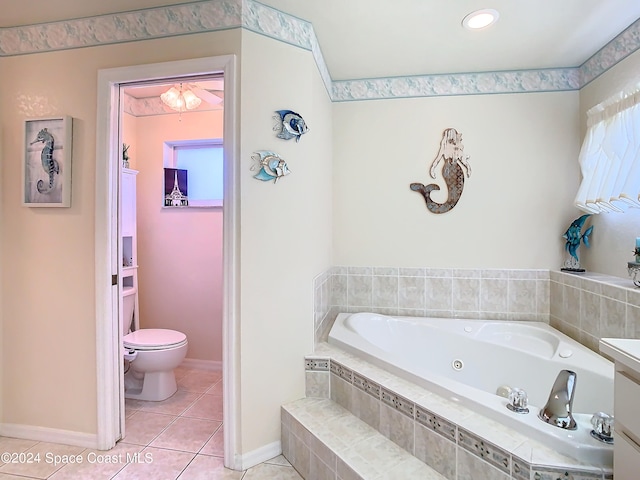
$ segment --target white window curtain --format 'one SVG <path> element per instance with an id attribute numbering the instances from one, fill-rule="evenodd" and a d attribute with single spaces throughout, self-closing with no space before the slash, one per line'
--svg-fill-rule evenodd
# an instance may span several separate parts
<path id="1" fill-rule="evenodd" d="M 583 178 L 575 199 L 575 206 L 588 213 L 621 212 L 630 207 L 640 207 L 640 83 L 631 88 L 588 110 L 588 130 L 580 152 L 579 161 Z"/>

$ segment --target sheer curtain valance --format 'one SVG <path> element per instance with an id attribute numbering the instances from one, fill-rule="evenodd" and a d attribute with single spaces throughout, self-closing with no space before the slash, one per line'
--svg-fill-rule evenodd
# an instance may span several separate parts
<path id="1" fill-rule="evenodd" d="M 628 207 L 640 207 L 639 195 L 640 191 L 640 83 L 631 88 L 590 109 L 587 113 L 588 117 L 588 130 L 580 152 L 579 161 L 583 178 L 575 199 L 576 207 L 589 213 L 614 212 L 622 212 Z"/>

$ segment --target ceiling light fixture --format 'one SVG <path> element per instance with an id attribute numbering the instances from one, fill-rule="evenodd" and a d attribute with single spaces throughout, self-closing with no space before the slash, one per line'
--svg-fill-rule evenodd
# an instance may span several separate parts
<path id="1" fill-rule="evenodd" d="M 486 28 L 495 23 L 499 19 L 499 14 L 496 10 L 492 9 L 483 9 L 472 12 L 463 18 L 462 25 L 469 30 L 477 30 Z"/>
<path id="2" fill-rule="evenodd" d="M 197 108 L 201 103 L 201 99 L 197 96 L 189 89 L 183 91 L 183 85 L 181 82 L 178 90 L 175 86 L 159 96 L 165 105 L 174 110 L 180 112 Z"/>

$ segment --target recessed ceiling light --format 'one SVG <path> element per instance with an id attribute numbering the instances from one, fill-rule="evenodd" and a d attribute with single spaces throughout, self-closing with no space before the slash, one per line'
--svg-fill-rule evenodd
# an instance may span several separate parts
<path id="1" fill-rule="evenodd" d="M 472 30 L 476 30 L 485 28 L 491 25 L 497 21 L 499 17 L 499 13 L 493 9 L 481 9 L 473 12 L 469 14 L 463 19 L 462 24 L 465 28 Z"/>

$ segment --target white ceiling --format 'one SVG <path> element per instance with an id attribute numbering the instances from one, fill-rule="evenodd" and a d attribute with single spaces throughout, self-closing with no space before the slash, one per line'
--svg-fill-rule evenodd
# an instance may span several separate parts
<path id="1" fill-rule="evenodd" d="M 579 66 L 603 46 L 640 17 L 640 0 L 488 0 L 481 3 L 475 0 L 262 0 L 261 2 L 312 23 L 331 76 L 335 80 L 407 75 L 550 68 Z M 13 26 L 60 20 L 188 2 L 177 0 L 113 0 L 98 2 L 94 0 L 60 0 L 45 2 L 41 0 L 0 0 L 0 27 Z M 467 13 L 480 8 L 495 8 L 502 15 L 496 24 L 484 31 L 470 32 L 461 27 L 461 20 Z"/>
<path id="2" fill-rule="evenodd" d="M 192 90 L 202 101 L 199 106 L 189 111 L 204 111 L 219 110 L 223 108 L 224 90 L 224 82 L 223 77 L 211 76 L 190 79 L 180 84 L 178 80 L 174 81 L 151 82 L 125 86 L 123 90 L 128 99 L 125 99 L 125 112 L 137 117 L 141 116 L 175 114 L 177 112 L 164 105 L 159 96 L 172 87 L 188 89 Z"/>

